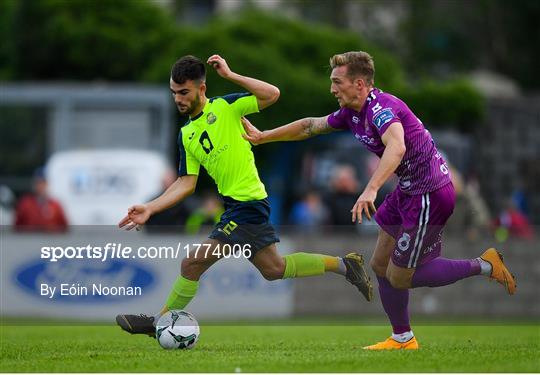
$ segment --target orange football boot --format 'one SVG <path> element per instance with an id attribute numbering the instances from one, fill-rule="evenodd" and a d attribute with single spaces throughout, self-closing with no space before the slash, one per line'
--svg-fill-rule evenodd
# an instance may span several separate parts
<path id="1" fill-rule="evenodd" d="M 401 350 L 399 349 L 408 350 L 415 350 L 419 349 L 419 345 L 415 337 L 412 338 L 408 341 L 404 343 L 401 343 L 395 340 L 391 336 L 389 338 L 382 342 L 377 343 L 369 346 L 363 347 L 363 349 L 368 350 Z"/>
<path id="2" fill-rule="evenodd" d="M 499 283 L 504 286 L 507 291 L 510 295 L 514 294 L 516 290 L 516 283 L 514 275 L 510 273 L 506 266 L 504 265 L 503 260 L 503 255 L 493 248 L 489 248 L 479 257 L 487 262 L 491 264 L 492 268 L 490 279 L 496 280 Z"/>

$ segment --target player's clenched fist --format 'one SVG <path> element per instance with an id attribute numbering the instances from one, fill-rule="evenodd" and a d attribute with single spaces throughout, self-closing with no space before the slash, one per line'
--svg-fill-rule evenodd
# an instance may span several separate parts
<path id="1" fill-rule="evenodd" d="M 208 58 L 207 63 L 211 65 L 221 77 L 226 78 L 230 76 L 232 72 L 227 63 L 225 59 L 218 55 L 212 55 L 212 56 Z"/>

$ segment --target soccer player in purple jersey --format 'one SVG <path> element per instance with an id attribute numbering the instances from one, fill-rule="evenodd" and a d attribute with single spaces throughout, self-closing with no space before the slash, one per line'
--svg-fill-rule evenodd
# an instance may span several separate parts
<path id="1" fill-rule="evenodd" d="M 379 164 L 351 211 L 353 222 L 362 222 L 362 214 L 370 221 L 373 214 L 380 227 L 377 244 L 370 264 L 377 276 L 382 304 L 393 328 L 392 336 L 385 341 L 363 348 L 372 350 L 395 349 L 418 349 L 418 343 L 410 327 L 408 310 L 409 288 L 443 286 L 471 276 L 484 275 L 494 279 L 504 286 L 509 294 L 513 294 L 516 288 L 515 279 L 505 266 L 501 255 L 493 248 L 486 250 L 479 258 L 462 260 L 441 258 L 442 230 L 455 205 L 455 194 L 446 162 L 438 151 L 432 138 L 421 122 L 401 99 L 374 87 L 374 65 L 372 57 L 367 52 L 348 52 L 334 56 L 329 60 L 332 70 L 330 91 L 336 97 L 341 108 L 332 114 L 318 118 L 304 118 L 274 129 L 261 132 L 248 121 L 242 120 L 247 133 L 244 137 L 253 144 L 281 141 L 303 140 L 316 135 L 347 129 L 370 151 L 380 157 Z M 393 172 L 399 177 L 399 186 L 387 196 L 377 211 L 374 204 L 378 191 Z"/>

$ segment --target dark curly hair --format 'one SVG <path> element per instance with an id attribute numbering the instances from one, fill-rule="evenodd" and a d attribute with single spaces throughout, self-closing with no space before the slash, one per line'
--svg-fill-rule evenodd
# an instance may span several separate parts
<path id="1" fill-rule="evenodd" d="M 198 81 L 205 81 L 206 71 L 205 66 L 201 60 L 196 57 L 191 55 L 183 56 L 183 57 L 176 61 L 171 70 L 171 76 L 172 80 L 178 84 L 182 84 L 189 80 Z"/>

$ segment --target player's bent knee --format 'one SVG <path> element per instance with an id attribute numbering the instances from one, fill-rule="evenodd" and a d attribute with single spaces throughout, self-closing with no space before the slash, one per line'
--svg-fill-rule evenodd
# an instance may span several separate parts
<path id="1" fill-rule="evenodd" d="M 409 279 L 401 276 L 402 275 L 391 274 L 387 274 L 386 276 L 393 288 L 398 289 L 409 289 L 410 287 L 409 283 Z"/>
<path id="2" fill-rule="evenodd" d="M 389 278 L 387 275 L 387 278 L 394 289 L 406 289 L 408 288 L 404 287 L 404 283 L 398 278 L 390 276 Z"/>

